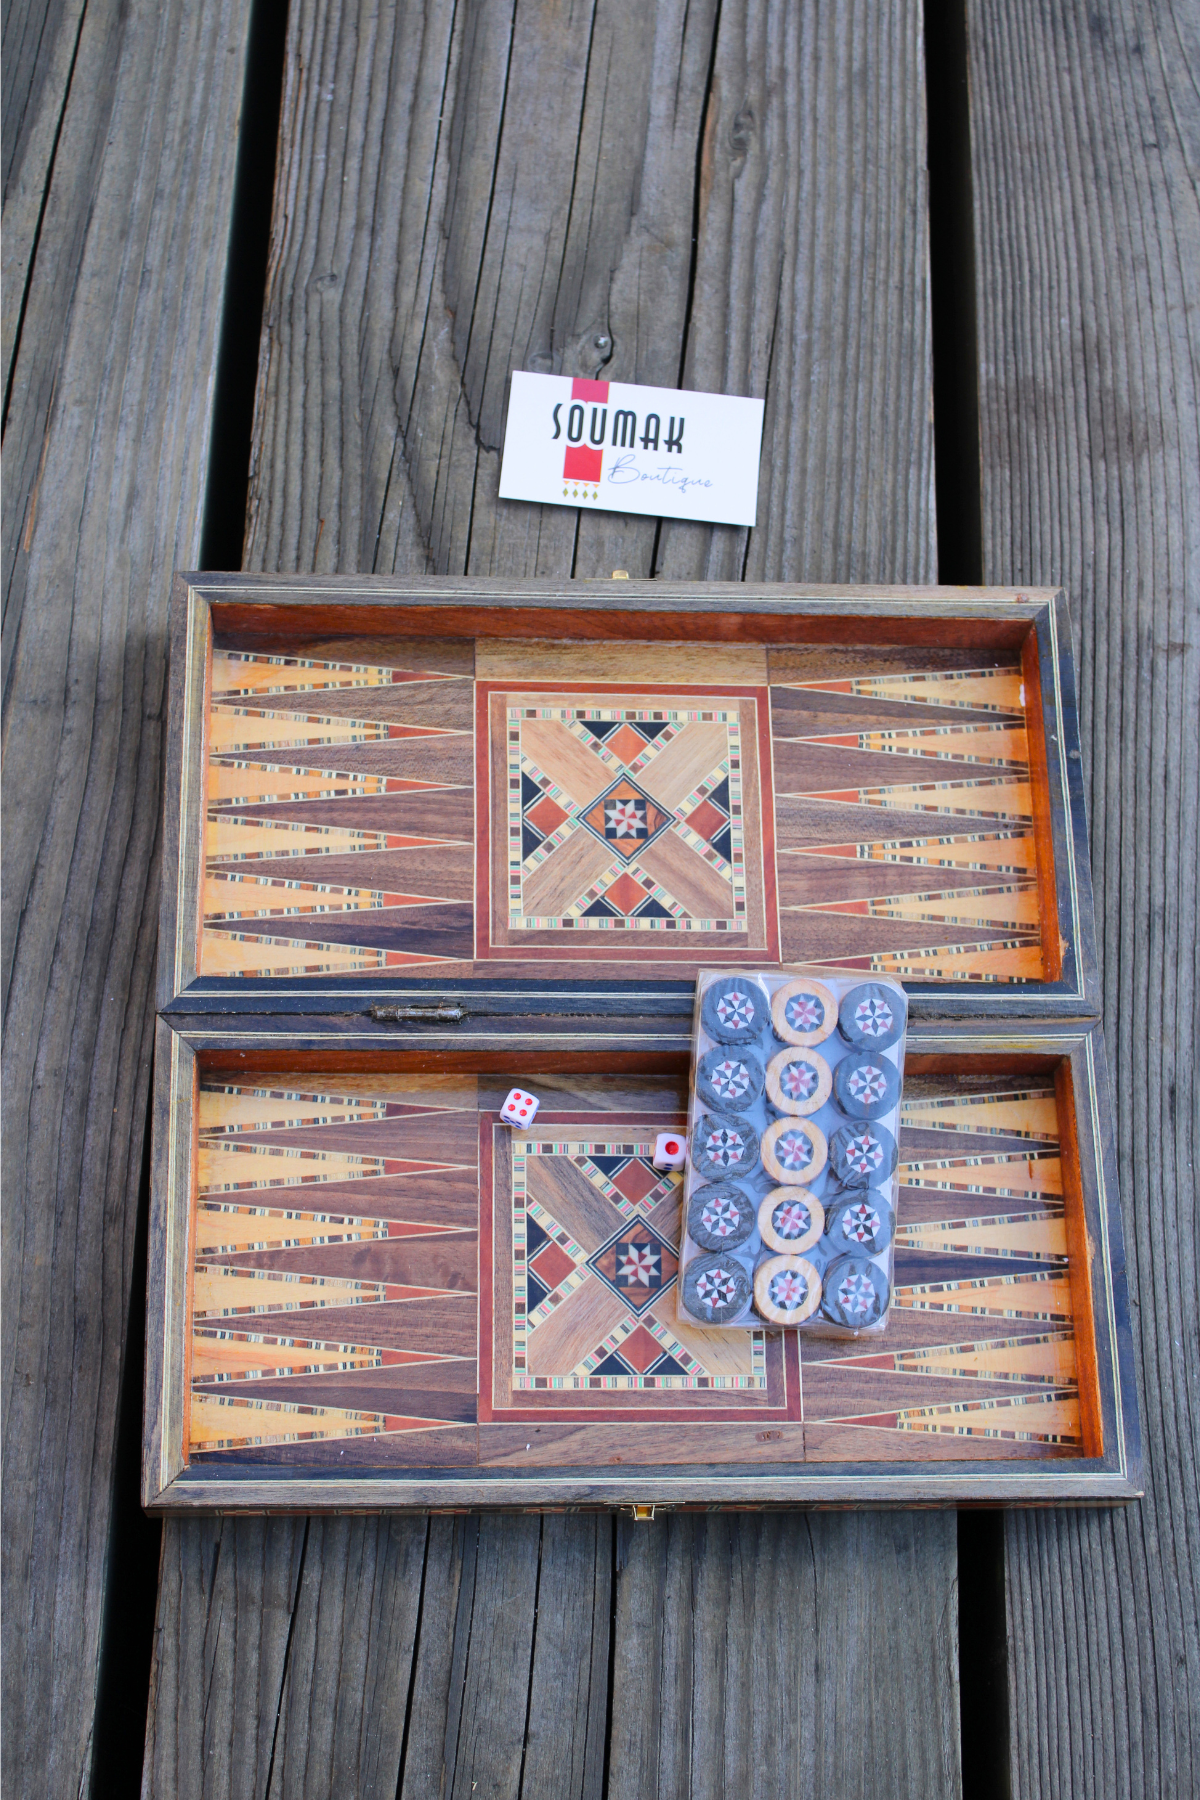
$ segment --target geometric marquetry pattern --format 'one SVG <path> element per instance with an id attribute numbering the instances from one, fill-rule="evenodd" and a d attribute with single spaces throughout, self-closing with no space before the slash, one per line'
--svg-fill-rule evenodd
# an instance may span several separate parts
<path id="1" fill-rule="evenodd" d="M 478 1110 L 457 1078 L 209 1076 L 200 1087 L 191 1297 L 189 1455 L 303 1457 L 330 1440 L 333 1456 L 425 1465 L 475 1459 L 478 1307 Z M 873 1339 L 800 1339 L 805 1458 L 840 1460 L 1078 1455 L 1082 1441 L 1055 1092 L 1023 1078 L 947 1077 L 911 1077 L 902 1106 L 893 1301 L 886 1331 Z M 697 1331 L 676 1318 L 681 1177 L 652 1168 L 653 1132 L 619 1118 L 506 1138 L 511 1168 L 511 1286 L 495 1296 L 501 1322 L 511 1306 L 510 1391 L 582 1404 L 610 1393 L 628 1417 L 666 1405 L 768 1397 L 768 1334 Z"/>
<path id="2" fill-rule="evenodd" d="M 353 973 L 452 960 L 471 955 L 472 775 L 472 646 L 415 642 L 373 661 L 360 643 L 349 660 L 327 645 L 324 654 L 282 656 L 216 648 L 212 659 L 201 972 L 208 975 L 271 976 Z"/>
<path id="3" fill-rule="evenodd" d="M 705 932 L 730 951 L 760 942 L 769 960 L 827 962 L 917 980 L 1038 981 L 1044 977 L 1026 706 L 1021 669 L 946 650 L 774 651 L 768 653 L 775 819 L 760 819 L 753 704 L 713 684 L 682 694 L 505 694 L 493 719 L 492 776 L 504 799 L 490 810 L 493 856 L 475 849 L 474 644 L 468 641 L 358 639 L 310 646 L 304 655 L 216 647 L 209 703 L 201 974 L 245 978 L 358 975 L 393 970 L 471 974 L 475 955 L 533 954 L 539 931 L 578 946 L 571 959 L 684 953 Z M 492 871 L 488 950 L 476 950 L 475 866 Z M 775 950 L 775 905 L 762 909 L 773 834 L 780 946 Z"/>
<path id="4" fill-rule="evenodd" d="M 950 1077 L 939 1084 L 928 1078 L 902 1104 L 893 1304 L 885 1339 L 861 1348 L 804 1340 L 804 1411 L 806 1420 L 841 1424 L 869 1432 L 930 1434 L 942 1439 L 1003 1440 L 1013 1455 L 1079 1450 L 1082 1442 L 1054 1090 L 1009 1078 L 966 1091 Z"/>
<path id="5" fill-rule="evenodd" d="M 508 820 L 508 926 L 514 930 L 677 932 L 746 930 L 746 871 L 743 837 L 741 724 L 737 710 L 650 699 L 643 706 L 509 706 L 506 715 Z"/>
<path id="6" fill-rule="evenodd" d="M 556 1139 L 512 1139 L 512 1389 L 645 1392 L 649 1404 L 654 1390 L 763 1390 L 767 1387 L 765 1338 L 762 1331 L 722 1334 L 697 1332 L 675 1317 L 682 1173 L 658 1171 L 652 1167 L 653 1137 L 575 1134 Z"/>
<path id="7" fill-rule="evenodd" d="M 292 1078 L 204 1082 L 199 1099 L 197 1210 L 194 1218 L 189 1451 L 194 1454 L 312 1441 L 445 1430 L 474 1420 L 476 1383 L 477 1197 L 476 1110 L 438 1104 L 438 1093 L 409 1093 L 384 1077 Z"/>
<path id="8" fill-rule="evenodd" d="M 830 961 L 905 978 L 1035 982 L 1043 977 L 1023 676 L 1018 667 L 911 668 L 912 652 L 863 654 L 861 673 L 844 665 L 835 678 L 784 680 L 771 688 L 783 960 Z"/>

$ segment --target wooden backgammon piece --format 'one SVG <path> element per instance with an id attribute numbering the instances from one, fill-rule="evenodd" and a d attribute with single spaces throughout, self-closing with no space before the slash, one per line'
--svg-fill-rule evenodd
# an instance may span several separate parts
<path id="1" fill-rule="evenodd" d="M 759 1265 L 754 1275 L 754 1297 L 756 1310 L 766 1321 L 783 1326 L 795 1326 L 805 1321 L 814 1313 L 821 1299 L 822 1281 L 815 1267 L 802 1256 L 794 1254 L 782 1254 L 771 1258 Z"/>
<path id="2" fill-rule="evenodd" d="M 814 1045 L 826 1039 L 832 1032 L 838 1019 L 838 1003 L 832 991 L 822 983 L 812 978 L 802 977 L 787 981 L 775 991 L 771 1003 L 771 1017 L 776 1036 L 786 1043 L 797 1045 Z"/>
<path id="3" fill-rule="evenodd" d="M 697 1095 L 703 1103 L 717 1110 L 740 1113 L 752 1107 L 762 1095 L 764 1086 L 764 1071 L 760 1059 L 750 1051 L 734 1046 L 720 1046 L 705 1053 L 696 1065 L 695 1084 Z"/>
<path id="4" fill-rule="evenodd" d="M 768 1064 L 766 1072 L 766 1088 L 769 1099 L 779 1111 L 795 1116 L 805 1116 L 816 1112 L 828 1099 L 834 1077 L 829 1065 L 816 1050 L 791 1047 L 778 1053 Z"/>
<path id="5" fill-rule="evenodd" d="M 865 1050 L 883 1050 L 896 1043 L 903 1034 L 906 1020 L 906 1003 L 903 997 L 891 988 L 877 983 L 864 983 L 850 990 L 842 999 L 838 1016 L 841 1035 L 853 1047 Z"/>
<path id="6" fill-rule="evenodd" d="M 753 1288 L 750 1273 L 736 1258 L 719 1253 L 696 1257 L 688 1264 L 684 1273 L 682 1295 L 685 1308 L 699 1322 L 711 1324 L 725 1324 L 733 1322 L 745 1311 L 752 1298 Z"/>
<path id="7" fill-rule="evenodd" d="M 700 1176 L 714 1180 L 750 1174 L 759 1164 L 759 1135 L 753 1126 L 735 1115 L 713 1112 L 699 1115 L 692 1129 L 691 1151 L 693 1167 Z"/>
<path id="8" fill-rule="evenodd" d="M 757 981 L 736 976 L 719 979 L 711 983 L 705 992 L 701 1007 L 701 1024 L 704 1031 L 717 1042 L 724 1045 L 747 1046 L 757 1042 L 769 1018 L 769 1005 L 765 991 Z"/>
<path id="9" fill-rule="evenodd" d="M 849 1200 L 842 1201 L 829 1211 L 827 1223 L 827 1234 L 833 1254 L 858 1252 L 867 1255 L 876 1255 L 884 1250 L 892 1238 L 894 1223 L 892 1208 L 879 1193 L 868 1189 Z"/>
<path id="10" fill-rule="evenodd" d="M 825 1270 L 822 1307 L 823 1314 L 834 1323 L 853 1328 L 863 1328 L 877 1323 L 887 1310 L 890 1297 L 890 1287 L 887 1276 L 877 1265 L 861 1255 L 845 1255 L 830 1263 Z"/>
<path id="11" fill-rule="evenodd" d="M 782 1185 L 808 1184 L 819 1176 L 825 1167 L 828 1153 L 827 1139 L 821 1129 L 809 1120 L 787 1117 L 776 1121 L 767 1128 L 762 1140 L 762 1158 L 764 1166 L 773 1178 Z"/>
<path id="12" fill-rule="evenodd" d="M 855 1189 L 880 1186 L 893 1172 L 897 1162 L 897 1146 L 889 1130 L 873 1121 L 861 1121 L 839 1127 L 829 1141 L 828 1151 L 830 1166 L 836 1179 L 842 1186 Z M 764 1138 L 764 1161 L 766 1157 L 766 1144 Z"/>
<path id="13" fill-rule="evenodd" d="M 821 1203 L 808 1189 L 801 1187 L 774 1188 L 760 1203 L 758 1209 L 758 1228 L 764 1244 L 770 1248 L 785 1254 L 797 1254 L 810 1248 L 820 1237 L 825 1225 L 825 1213 Z"/>
<path id="14" fill-rule="evenodd" d="M 737 1183 L 727 1182 L 698 1187 L 692 1192 L 687 1211 L 687 1230 L 694 1243 L 704 1250 L 716 1252 L 733 1249 L 744 1243 L 753 1231 L 756 1218 L 756 1204 Z"/>
<path id="15" fill-rule="evenodd" d="M 833 1075 L 833 1087 L 838 1106 L 852 1118 L 880 1118 L 898 1106 L 901 1093 L 901 1082 L 897 1066 L 884 1055 L 859 1052 L 845 1056 L 836 1066 Z"/>

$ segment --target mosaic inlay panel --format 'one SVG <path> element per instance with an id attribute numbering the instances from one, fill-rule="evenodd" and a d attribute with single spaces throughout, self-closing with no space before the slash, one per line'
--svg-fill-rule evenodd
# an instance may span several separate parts
<path id="1" fill-rule="evenodd" d="M 603 931 L 744 931 L 746 910 L 740 729 L 736 710 L 701 708 L 507 708 L 509 926 L 516 929 L 576 928 Z M 688 853 L 678 857 L 651 854 L 667 834 Z M 557 854 L 564 849 L 577 876 L 564 887 L 551 878 L 568 861 Z M 697 916 L 679 896 L 683 892 L 693 904 L 697 888 L 706 895 L 708 916 Z"/>
<path id="2" fill-rule="evenodd" d="M 480 960 L 539 961 L 551 980 L 583 962 L 657 964 L 665 971 L 711 961 L 822 962 L 919 979 L 1038 982 L 1044 978 L 1042 889 L 1052 869 L 1039 870 L 1024 679 L 1019 665 L 978 666 L 978 652 L 812 646 L 758 653 L 707 646 L 703 682 L 677 675 L 678 647 L 553 645 L 509 655 L 505 678 L 477 678 L 477 647 L 468 641 L 370 639 L 349 660 L 343 639 L 292 651 L 216 646 L 210 670 L 199 973 L 254 981 L 407 972 L 481 974 Z M 634 686 L 605 676 L 645 664 Z M 495 646 L 482 651 L 483 667 L 496 668 Z"/>
<path id="3" fill-rule="evenodd" d="M 279 1074 L 201 1079 L 191 1237 L 189 1457 L 319 1459 L 323 1443 L 340 1462 L 457 1467 L 487 1457 L 559 1454 L 564 1464 L 629 1456 L 632 1440 L 607 1434 L 653 1424 L 668 1433 L 695 1430 L 684 1460 L 744 1460 L 748 1448 L 786 1441 L 757 1435 L 804 1421 L 803 1456 L 817 1460 L 986 1455 L 1080 1455 L 1083 1432 L 1056 1092 L 1025 1077 L 965 1082 L 960 1075 L 911 1076 L 902 1108 L 893 1308 L 886 1333 L 861 1341 L 700 1330 L 677 1320 L 680 1176 L 652 1168 L 655 1133 L 678 1119 L 663 1111 L 546 1117 L 532 1130 L 514 1133 L 479 1108 L 474 1078 Z"/>
<path id="4" fill-rule="evenodd" d="M 546 691 L 492 693 L 489 706 L 491 904 L 489 946 L 479 945 L 480 954 L 552 945 L 556 959 L 566 955 L 565 934 L 582 934 L 577 954 L 586 958 L 694 955 L 701 949 L 743 951 L 759 946 L 769 955 L 764 854 L 758 730 L 768 724 L 765 698 L 714 693 Z"/>
<path id="5" fill-rule="evenodd" d="M 762 1331 L 718 1338 L 695 1330 L 675 1319 L 682 1173 L 656 1171 L 651 1164 L 654 1140 L 649 1132 L 617 1141 L 580 1132 L 559 1138 L 513 1138 L 511 1156 L 511 1386 L 513 1390 L 767 1392 L 766 1339 Z"/>

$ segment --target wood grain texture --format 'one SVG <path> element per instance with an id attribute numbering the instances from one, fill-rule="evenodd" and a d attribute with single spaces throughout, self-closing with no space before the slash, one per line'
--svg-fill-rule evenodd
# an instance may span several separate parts
<path id="1" fill-rule="evenodd" d="M 851 1516 L 764 1514 L 619 1521 L 609 1800 L 697 1800 L 736 1795 L 741 1800 L 774 1800 L 779 1794 L 900 1795 L 922 1800 L 959 1793 L 954 1516 L 860 1514 Z M 900 1668 L 909 1703 L 898 1707 L 894 1698 Z"/>
<path id="2" fill-rule="evenodd" d="M 4 259 L 1 341 L 5 395 L 9 392 L 33 266 L 42 229 L 47 192 L 56 160 L 63 119 L 71 91 L 85 10 L 84 0 L 16 0 L 4 9 L 0 61 L 3 70 L 1 108 Z M 99 99 L 102 112 L 111 103 L 111 84 L 105 83 Z M 52 340 L 42 350 L 54 352 Z"/>
<path id="3" fill-rule="evenodd" d="M 934 567 L 920 8 L 909 2 L 885 14 L 870 6 L 808 22 L 788 6 L 581 7 L 553 14 L 484 6 L 465 20 L 446 2 L 345 13 L 313 0 L 292 16 L 272 262 L 264 334 L 246 560 L 249 566 L 597 576 L 611 571 L 716 577 L 928 580 Z M 641 520 L 498 502 L 497 493 L 508 372 L 512 367 L 767 395 L 762 523 L 755 532 L 672 524 Z"/>
<path id="4" fill-rule="evenodd" d="M 856 0 L 825 12 L 781 4 L 722 7 L 705 111 L 697 197 L 695 283 L 680 381 L 685 387 L 766 396 L 758 516 L 755 531 L 664 522 L 655 569 L 668 576 L 714 579 L 792 579 L 796 574 L 840 580 L 930 580 L 934 568 L 929 318 L 926 295 L 925 120 L 921 10 L 911 3 L 884 8 Z"/>
<path id="5" fill-rule="evenodd" d="M 269 1793 L 288 1662 L 289 1627 L 298 1603 L 309 1527 L 304 1519 L 249 1523 L 249 1530 L 215 1519 L 189 1522 L 165 1538 L 160 1581 L 173 1583 L 186 1602 L 186 1612 L 157 1622 L 142 1793 L 189 1800 L 194 1796 L 223 1795 L 252 1800 Z M 246 1696 L 246 1703 L 231 1720 L 223 1701 L 234 1686 Z M 188 1631 L 177 1628 L 183 1616 L 190 1622 Z"/>
<path id="6" fill-rule="evenodd" d="M 542 1516 L 430 1520 L 431 1548 L 404 1761 L 394 1790 L 400 1800 L 423 1800 L 431 1793 L 462 1800 L 481 1793 L 536 1796 L 538 1800 L 598 1800 L 603 1788 L 611 1570 L 612 1523 L 604 1517 Z M 445 1560 L 434 1563 L 432 1546 L 450 1550 Z"/>
<path id="7" fill-rule="evenodd" d="M 604 1765 L 612 1524 L 604 1517 L 383 1518 L 190 1522 L 169 1533 L 162 1575 L 187 1605 L 160 1621 L 142 1793 L 179 1800 L 211 1795 L 280 1797 L 361 1794 L 423 1800 L 429 1795 L 520 1794 L 542 1800 L 599 1800 Z"/>
<path id="8" fill-rule="evenodd" d="M 1173 1795 L 1195 1792 L 1200 1780 L 1200 1533 L 1196 1473 L 1200 1408 L 1180 1316 L 1195 1316 L 1195 1098 L 1197 873 L 1200 542 L 1194 496 L 1200 486 L 1200 207 L 1200 37 L 1192 8 L 1127 1 L 1091 11 L 972 2 L 970 20 L 983 488 L 984 579 L 1060 580 L 1072 595 L 1104 1000 L 1117 1096 L 1118 1147 L 1146 1440 L 1146 1498 L 1140 1509 L 1101 1514 L 1010 1514 L 1006 1529 L 1013 1794 Z"/>
<path id="9" fill-rule="evenodd" d="M 408 1709 L 409 1686 L 429 1550 L 429 1523 L 423 1518 L 309 1520 L 304 1556 L 290 1628 L 267 1795 L 316 1799 L 345 1792 L 393 1795 Z"/>
<path id="10" fill-rule="evenodd" d="M 249 6 L 242 0 L 202 8 L 136 3 L 50 9 L 5 71 L 25 86 L 11 102 L 16 135 L 4 223 L 14 264 L 5 285 L 5 351 L 11 383 L 4 442 L 3 562 L 6 827 L 3 962 L 6 995 L 4 1265 L 5 1607 L 9 1630 L 22 1649 L 4 1664 L 4 1787 L 30 1796 L 87 1789 L 111 1521 L 117 1405 L 130 1319 L 133 1242 L 147 1131 L 167 605 L 172 567 L 197 556 Z M 19 9 L 5 19 L 24 34 L 36 20 Z"/>

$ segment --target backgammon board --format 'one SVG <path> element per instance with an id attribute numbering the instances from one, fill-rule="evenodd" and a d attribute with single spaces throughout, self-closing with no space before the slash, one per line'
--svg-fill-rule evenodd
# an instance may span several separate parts
<path id="1" fill-rule="evenodd" d="M 152 1205 L 144 1498 L 154 1508 L 827 1504 L 1118 1499 L 1137 1492 L 1138 1452 L 1064 599 L 1055 593 L 883 590 L 307 580 L 181 576 L 174 613 Z M 883 1335 L 838 1342 L 779 1331 L 703 1332 L 677 1316 L 680 1176 L 651 1166 L 655 1133 L 684 1124 L 695 970 L 803 963 L 896 976 L 910 996 L 893 1309 Z M 516 1131 L 498 1118 L 514 1079 L 543 1098 L 534 1126 Z"/>

